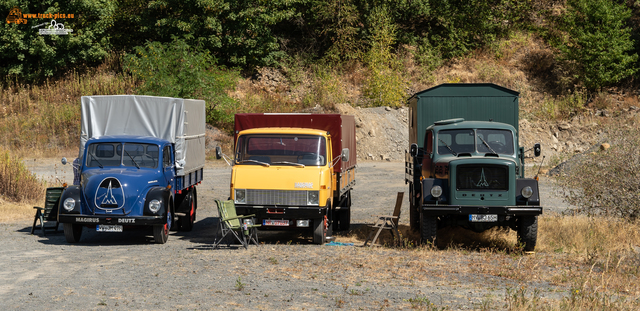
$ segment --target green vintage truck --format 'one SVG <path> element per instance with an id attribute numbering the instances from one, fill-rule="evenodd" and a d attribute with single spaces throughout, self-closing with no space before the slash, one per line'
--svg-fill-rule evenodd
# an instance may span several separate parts
<path id="1" fill-rule="evenodd" d="M 525 251 L 534 251 L 537 239 L 537 218 L 542 212 L 537 179 L 523 177 L 525 153 L 540 156 L 540 144 L 536 144 L 530 149 L 526 150 L 518 144 L 519 93 L 493 84 L 471 84 L 457 83 L 440 85 L 414 94 L 408 101 L 409 111 L 409 139 L 410 147 L 405 156 L 405 182 L 409 184 L 410 200 L 410 221 L 412 230 L 420 230 L 422 244 L 436 243 L 438 229 L 450 226 L 459 226 L 479 233 L 496 226 L 507 227 L 517 231 L 519 240 Z"/>

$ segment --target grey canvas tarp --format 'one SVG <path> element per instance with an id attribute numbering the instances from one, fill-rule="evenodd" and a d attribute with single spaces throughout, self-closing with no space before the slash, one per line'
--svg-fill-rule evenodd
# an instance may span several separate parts
<path id="1" fill-rule="evenodd" d="M 205 102 L 200 100 L 134 95 L 106 95 L 104 96 L 83 96 L 81 100 L 82 108 L 81 123 L 80 156 L 84 155 L 84 147 L 88 139 L 104 136 L 119 135 L 148 136 L 165 139 L 174 144 L 177 172 L 180 177 L 205 166 Z"/>

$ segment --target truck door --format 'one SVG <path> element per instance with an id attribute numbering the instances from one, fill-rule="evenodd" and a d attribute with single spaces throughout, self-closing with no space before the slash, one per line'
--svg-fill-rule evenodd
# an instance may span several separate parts
<path id="1" fill-rule="evenodd" d="M 163 152 L 162 157 L 163 161 L 162 170 L 163 168 L 163 173 L 166 183 L 166 185 L 171 185 L 173 188 L 173 180 L 175 175 L 174 168 L 173 153 L 171 149 L 171 146 L 167 145 L 163 147 Z"/>

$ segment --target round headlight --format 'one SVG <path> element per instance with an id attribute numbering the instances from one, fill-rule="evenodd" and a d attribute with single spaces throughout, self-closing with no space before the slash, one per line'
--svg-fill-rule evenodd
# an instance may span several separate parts
<path id="1" fill-rule="evenodd" d="M 75 200 L 72 198 L 66 198 L 63 203 L 63 207 L 65 210 L 70 212 L 71 211 L 75 208 Z"/>
<path id="2" fill-rule="evenodd" d="M 160 210 L 161 206 L 162 205 L 160 201 L 156 199 L 149 201 L 149 210 L 154 213 L 156 213 Z"/>
<path id="3" fill-rule="evenodd" d="M 522 196 L 527 199 L 531 197 L 533 195 L 533 191 L 531 187 L 529 186 L 525 186 L 521 191 Z"/>
<path id="4" fill-rule="evenodd" d="M 439 198 L 442 194 L 442 188 L 438 185 L 436 185 L 432 187 L 430 192 L 433 197 L 435 198 Z"/>

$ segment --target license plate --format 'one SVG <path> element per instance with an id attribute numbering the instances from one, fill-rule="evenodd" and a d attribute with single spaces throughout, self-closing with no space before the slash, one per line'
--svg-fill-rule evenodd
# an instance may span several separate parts
<path id="1" fill-rule="evenodd" d="M 121 225 L 96 225 L 96 231 L 99 232 L 123 232 L 123 226 Z"/>
<path id="2" fill-rule="evenodd" d="M 266 226 L 289 226 L 289 220 L 272 220 L 266 219 L 264 220 L 263 221 L 263 225 Z"/>
<path id="3" fill-rule="evenodd" d="M 472 222 L 497 222 L 498 220 L 498 215 L 494 214 L 470 214 L 469 217 L 469 221 Z"/>

